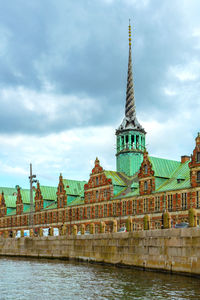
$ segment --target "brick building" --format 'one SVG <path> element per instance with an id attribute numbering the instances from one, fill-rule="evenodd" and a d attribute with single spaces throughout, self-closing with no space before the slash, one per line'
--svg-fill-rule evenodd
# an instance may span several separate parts
<path id="1" fill-rule="evenodd" d="M 113 221 L 117 220 L 118 228 L 124 225 L 128 219 L 132 221 L 134 231 L 144 229 L 146 224 L 152 229 L 168 227 L 182 221 L 189 221 L 189 208 L 194 208 L 196 222 L 200 225 L 200 132 L 197 136 L 192 156 L 183 156 L 177 161 L 150 156 L 147 151 L 145 140 L 146 132 L 138 121 L 136 116 L 131 57 L 131 29 L 129 25 L 129 52 L 125 115 L 123 120 L 116 132 L 116 171 L 104 170 L 97 157 L 88 181 L 80 181 L 65 179 L 60 175 L 57 187 L 42 186 L 38 183 L 34 190 L 34 228 L 56 227 L 60 228 L 65 224 L 67 228 L 67 232 L 71 234 L 73 225 L 77 225 L 79 231 L 83 223 L 88 231 L 91 223 L 95 225 L 95 232 L 99 232 L 101 221 L 105 223 L 106 231 L 112 231 Z M 16 186 L 15 188 L 1 187 L 0 202 L 0 232 L 30 228 L 30 191 Z M 167 215 L 168 221 L 166 226 L 164 221 Z"/>

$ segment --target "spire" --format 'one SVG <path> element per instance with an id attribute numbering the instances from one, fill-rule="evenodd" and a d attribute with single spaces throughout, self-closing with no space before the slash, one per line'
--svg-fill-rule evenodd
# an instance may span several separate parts
<path id="1" fill-rule="evenodd" d="M 132 67 L 132 63 L 131 40 L 131 31 L 130 18 L 129 20 L 129 53 L 128 66 L 127 83 L 126 98 L 125 115 L 127 117 L 135 116 L 135 103 L 134 95 L 133 80 Z"/>

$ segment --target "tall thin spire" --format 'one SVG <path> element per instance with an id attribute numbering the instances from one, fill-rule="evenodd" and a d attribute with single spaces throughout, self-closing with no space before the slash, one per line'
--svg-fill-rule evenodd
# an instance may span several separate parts
<path id="1" fill-rule="evenodd" d="M 136 112 L 135 111 L 135 102 L 134 95 L 133 80 L 132 67 L 132 63 L 131 40 L 131 31 L 130 18 L 129 20 L 129 53 L 128 66 L 127 83 L 126 97 L 125 114 L 126 117 L 135 117 Z"/>

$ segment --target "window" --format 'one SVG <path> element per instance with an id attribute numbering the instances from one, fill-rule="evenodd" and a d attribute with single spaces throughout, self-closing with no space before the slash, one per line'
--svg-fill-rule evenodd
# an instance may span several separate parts
<path id="1" fill-rule="evenodd" d="M 115 218 L 116 214 L 116 203 L 117 202 L 113 203 L 113 215 Z"/>
<path id="2" fill-rule="evenodd" d="M 160 211 L 160 196 L 156 196 L 155 199 L 155 211 Z"/>
<path id="3" fill-rule="evenodd" d="M 107 190 L 104 190 L 103 194 L 104 192 L 103 196 L 105 200 L 107 197 Z"/>
<path id="4" fill-rule="evenodd" d="M 147 212 L 148 210 L 148 199 L 144 199 L 144 203 L 143 201 L 144 207 L 144 212 Z"/>
<path id="5" fill-rule="evenodd" d="M 99 179 L 100 178 L 96 177 L 96 185 L 99 185 Z"/>
<path id="6" fill-rule="evenodd" d="M 137 200 L 133 200 L 132 205 L 132 210 L 133 214 L 136 214 L 136 212 Z"/>
<path id="7" fill-rule="evenodd" d="M 147 165 L 144 165 L 144 173 L 147 174 L 148 173 L 148 169 Z"/>
<path id="8" fill-rule="evenodd" d="M 137 224 L 135 223 L 133 223 L 133 231 L 136 231 L 137 229 Z"/>
<path id="9" fill-rule="evenodd" d="M 146 180 L 144 183 L 144 191 L 147 191 L 148 189 L 148 182 Z"/>
<path id="10" fill-rule="evenodd" d="M 198 190 L 196 193 L 196 207 L 199 208 L 200 208 L 200 193 Z"/>
<path id="11" fill-rule="evenodd" d="M 173 195 L 168 195 L 168 211 L 171 211 L 172 210 L 173 200 Z"/>
<path id="12" fill-rule="evenodd" d="M 200 182 L 200 171 L 197 171 L 197 181 Z"/>
<path id="13" fill-rule="evenodd" d="M 107 204 L 104 204 L 104 217 L 107 217 Z"/>
<path id="14" fill-rule="evenodd" d="M 96 205 L 95 208 L 95 218 L 98 218 L 98 205 Z"/>
<path id="15" fill-rule="evenodd" d="M 196 158 L 197 162 L 200 162 L 200 152 L 197 152 Z"/>
<path id="16" fill-rule="evenodd" d="M 182 193 L 181 201 L 182 207 L 182 209 L 187 209 L 187 193 Z"/>
<path id="17" fill-rule="evenodd" d="M 87 207 L 87 219 L 90 219 L 90 207 Z"/>
<path id="18" fill-rule="evenodd" d="M 126 201 L 123 201 L 123 212 L 122 210 L 123 215 L 126 215 Z"/>
<path id="19" fill-rule="evenodd" d="M 96 200 L 98 200 L 99 196 L 99 192 L 97 190 L 96 192 Z"/>
<path id="20" fill-rule="evenodd" d="M 90 198 L 90 193 L 87 194 L 88 201 L 90 201 L 91 197 Z"/>
<path id="21" fill-rule="evenodd" d="M 83 219 L 83 208 L 81 206 L 80 211 L 80 215 L 79 213 L 80 219 Z"/>

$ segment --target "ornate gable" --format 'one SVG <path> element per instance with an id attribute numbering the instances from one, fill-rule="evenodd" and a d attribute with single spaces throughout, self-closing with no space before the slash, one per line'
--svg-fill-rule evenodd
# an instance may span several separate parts
<path id="1" fill-rule="evenodd" d="M 107 178 L 105 174 L 103 169 L 100 164 L 98 158 L 96 158 L 95 163 L 95 165 L 90 175 L 90 178 L 87 184 L 86 183 L 84 187 L 85 193 L 85 203 L 88 203 L 97 202 L 110 199 L 112 195 L 113 186 L 112 185 L 112 179 Z"/>
<path id="2" fill-rule="evenodd" d="M 43 198 L 42 196 L 39 182 L 37 182 L 37 186 L 35 194 L 35 211 L 41 211 L 39 210 L 43 209 Z"/>
<path id="3" fill-rule="evenodd" d="M 56 195 L 57 195 L 57 208 L 62 208 L 66 207 L 67 203 L 67 198 L 66 191 L 64 186 L 62 174 L 60 174 L 59 178 L 59 182 Z"/>
<path id="4" fill-rule="evenodd" d="M 2 192 L 1 196 L 0 211 L 0 217 L 2 217 L 6 215 L 7 213 L 7 209 L 4 196 L 4 193 Z"/>
<path id="5" fill-rule="evenodd" d="M 191 162 L 189 163 L 190 173 L 190 178 L 191 186 L 194 187 L 200 186 L 200 134 L 199 132 L 196 138 L 196 145 L 191 156 Z"/>
<path id="6" fill-rule="evenodd" d="M 21 194 L 20 189 L 20 187 L 17 188 L 17 193 L 16 208 L 16 214 L 19 215 L 23 213 L 23 203 Z"/>
<path id="7" fill-rule="evenodd" d="M 155 192 L 155 182 L 154 171 L 151 163 L 148 156 L 148 152 L 146 151 L 145 151 L 143 161 L 140 168 L 138 176 L 139 181 L 139 185 L 140 195 L 151 194 L 154 190 Z"/>

